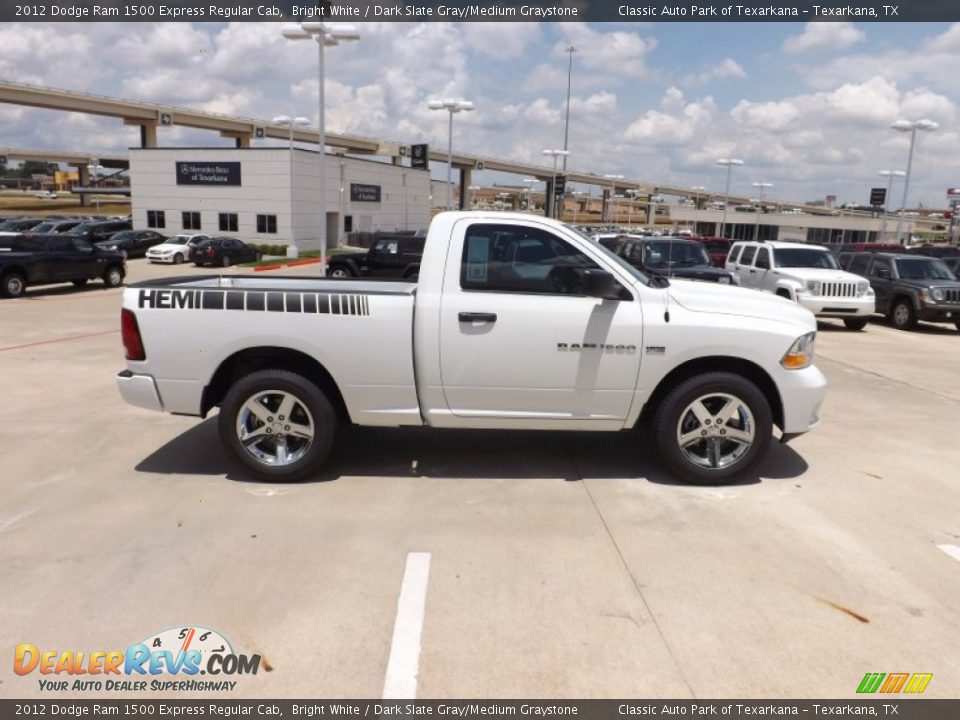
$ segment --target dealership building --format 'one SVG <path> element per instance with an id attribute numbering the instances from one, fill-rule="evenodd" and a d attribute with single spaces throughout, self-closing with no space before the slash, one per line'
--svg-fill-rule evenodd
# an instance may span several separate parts
<path id="1" fill-rule="evenodd" d="M 165 234 L 188 233 L 225 234 L 253 243 L 292 245 L 301 250 L 319 250 L 318 177 L 319 173 L 318 153 L 309 149 L 269 148 L 136 148 L 129 150 L 133 227 L 154 228 Z M 325 156 L 325 220 L 329 247 L 346 244 L 347 236 L 352 232 L 412 231 L 428 227 L 430 216 L 430 172 L 377 161 L 330 154 Z"/>

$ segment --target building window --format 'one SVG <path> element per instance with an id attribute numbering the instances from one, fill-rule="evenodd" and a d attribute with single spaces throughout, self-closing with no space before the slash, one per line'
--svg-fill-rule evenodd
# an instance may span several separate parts
<path id="1" fill-rule="evenodd" d="M 184 230 L 200 230 L 201 228 L 200 212 L 182 212 L 182 226 Z"/>
<path id="2" fill-rule="evenodd" d="M 273 234 L 277 233 L 277 219 L 276 215 L 262 215 L 258 214 L 256 217 L 257 225 L 257 232 L 263 234 Z"/>
<path id="3" fill-rule="evenodd" d="M 222 232 L 238 232 L 238 215 L 235 213 L 219 213 L 219 230 Z"/>
<path id="4" fill-rule="evenodd" d="M 351 233 L 353 230 L 353 219 L 352 215 L 345 215 L 344 218 L 344 233 Z"/>
<path id="5" fill-rule="evenodd" d="M 165 211 L 147 210 L 147 226 L 150 228 L 165 228 Z"/>

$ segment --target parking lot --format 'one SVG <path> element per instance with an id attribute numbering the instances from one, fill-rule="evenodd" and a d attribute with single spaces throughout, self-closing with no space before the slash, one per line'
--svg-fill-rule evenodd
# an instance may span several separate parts
<path id="1" fill-rule="evenodd" d="M 5 387 L 0 412 L 3 500 L 0 510 L 1 645 L 29 643 L 48 649 L 121 649 L 167 627 L 201 625 L 219 629 L 240 652 L 263 654 L 261 673 L 239 679 L 236 697 L 379 697 L 383 690 L 405 564 L 411 551 L 431 554 L 416 695 L 423 698 L 622 697 L 852 697 L 866 672 L 933 672 L 925 697 L 950 698 L 960 693 L 960 564 L 948 548 L 960 548 L 959 333 L 951 326 L 922 325 L 915 333 L 898 332 L 878 319 L 860 334 L 826 321 L 818 337 L 818 364 L 831 381 L 819 429 L 771 452 L 757 482 L 715 489 L 681 486 L 665 475 L 641 433 L 620 435 L 349 429 L 340 437 L 329 477 L 292 486 L 247 482 L 220 451 L 215 421 L 153 413 L 124 405 L 113 382 L 124 361 L 119 332 L 120 293 L 92 283 L 80 292 L 68 285 L 33 289 L 22 299 L 0 301 L 0 367 Z M 36 674 L 19 678 L 6 662 L 0 668 L 0 697 L 41 697 Z M 131 260 L 128 280 L 203 272 L 191 266 L 162 267 Z"/>

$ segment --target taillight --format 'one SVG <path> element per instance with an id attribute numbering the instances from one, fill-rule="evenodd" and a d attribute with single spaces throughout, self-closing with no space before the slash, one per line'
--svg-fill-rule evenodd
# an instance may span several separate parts
<path id="1" fill-rule="evenodd" d="M 142 361 L 146 359 L 145 352 L 135 314 L 130 310 L 126 309 L 122 309 L 121 314 L 121 329 L 122 339 L 125 350 L 125 355 L 127 360 L 138 361 Z"/>
<path id="2" fill-rule="evenodd" d="M 206 251 L 206 255 L 211 257 L 215 255 L 215 250 L 213 247 L 209 247 Z"/>

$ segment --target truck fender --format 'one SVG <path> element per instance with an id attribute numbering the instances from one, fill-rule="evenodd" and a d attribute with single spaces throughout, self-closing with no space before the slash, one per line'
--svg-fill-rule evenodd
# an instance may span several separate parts
<path id="1" fill-rule="evenodd" d="M 358 264 L 354 260 L 346 258 L 340 260 L 335 256 L 328 261 L 329 268 L 337 265 L 346 266 L 350 269 L 354 276 L 359 277 L 364 274 Z"/>
<path id="2" fill-rule="evenodd" d="M 795 281 L 785 280 L 779 280 L 774 289 L 775 294 L 781 294 L 785 292 L 790 300 L 796 301 L 797 297 L 797 290 L 802 286 Z"/>

